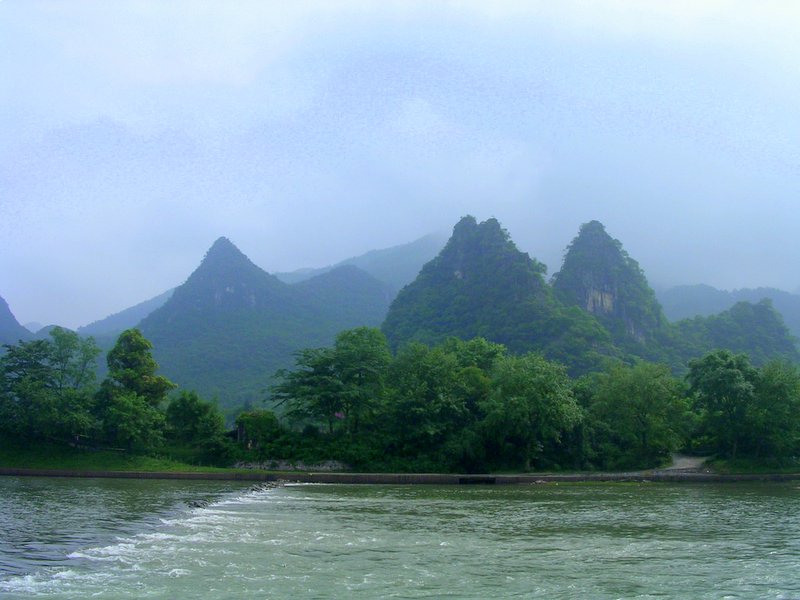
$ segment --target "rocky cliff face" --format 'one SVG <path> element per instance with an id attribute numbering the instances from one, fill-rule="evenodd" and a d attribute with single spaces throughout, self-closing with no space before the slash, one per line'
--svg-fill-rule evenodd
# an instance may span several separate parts
<path id="1" fill-rule="evenodd" d="M 666 323 L 662 310 L 638 263 L 627 254 L 619 241 L 608 235 L 603 225 L 597 221 L 592 221 L 581 226 L 579 233 L 568 248 L 561 271 L 553 277 L 553 287 L 557 295 L 563 302 L 581 307 L 598 318 L 609 329 L 616 342 L 633 341 L 640 344 L 644 343 Z"/>

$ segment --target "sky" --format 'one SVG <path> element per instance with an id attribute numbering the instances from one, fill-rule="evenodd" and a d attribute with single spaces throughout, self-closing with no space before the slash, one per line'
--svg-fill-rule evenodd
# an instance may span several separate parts
<path id="1" fill-rule="evenodd" d="M 639 263 L 654 286 L 703 283 L 726 289 L 769 285 L 794 292 L 800 285 L 800 21 L 800 3 L 750 0 L 599 1 L 298 1 L 0 0 L 0 292 L 19 321 L 76 327 L 107 316 L 183 283 L 217 237 L 226 236 L 269 273 L 328 265 L 369 250 L 402 244 L 432 232 L 448 232 L 462 215 L 499 219 L 519 248 L 558 272 L 564 250 L 583 223 L 597 218 Z"/>

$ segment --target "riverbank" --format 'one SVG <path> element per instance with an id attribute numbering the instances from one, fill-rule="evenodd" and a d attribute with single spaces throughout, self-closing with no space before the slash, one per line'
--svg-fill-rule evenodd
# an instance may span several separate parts
<path id="1" fill-rule="evenodd" d="M 145 479 L 207 480 L 338 484 L 394 484 L 477 485 L 505 485 L 595 482 L 667 482 L 722 483 L 766 481 L 776 482 L 800 480 L 800 473 L 751 473 L 729 474 L 705 472 L 683 472 L 672 470 L 659 470 L 609 473 L 527 474 L 447 474 L 425 473 L 362 473 L 235 471 L 221 469 L 203 472 L 157 471 L 101 471 L 58 469 L 37 469 L 0 467 L 0 476 Z"/>
<path id="2" fill-rule="evenodd" d="M 192 465 L 169 459 L 137 455 L 127 455 L 106 451 L 88 451 L 51 447 L 45 444 L 32 448 L 11 448 L 0 444 L 0 476 L 141 479 L 206 480 L 230 481 L 371 484 L 503 485 L 581 482 L 704 482 L 781 481 L 800 480 L 800 472 L 788 472 L 759 470 L 741 471 L 710 470 L 704 466 L 704 458 L 675 455 L 671 466 L 666 468 L 618 472 L 524 473 L 498 474 L 402 473 L 365 473 L 325 470 L 311 466 L 305 470 L 242 468 L 228 468 Z"/>

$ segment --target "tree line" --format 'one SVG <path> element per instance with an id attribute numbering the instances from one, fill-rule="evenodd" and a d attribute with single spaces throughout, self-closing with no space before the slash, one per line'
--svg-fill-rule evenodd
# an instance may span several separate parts
<path id="1" fill-rule="evenodd" d="M 411 342 L 392 354 L 380 329 L 361 327 L 341 332 L 332 347 L 303 349 L 296 354 L 295 369 L 281 371 L 268 396 L 272 410 L 248 410 L 237 417 L 235 431 L 227 431 L 218 408 L 191 391 L 181 390 L 158 372 L 150 343 L 136 328 L 122 333 L 107 357 L 108 376 L 97 384 L 94 364 L 100 352 L 92 340 L 56 327 L 49 338 L 6 346 L 0 361 L 0 434 L 23 445 L 43 441 L 140 453 L 167 452 L 194 461 L 231 465 L 235 460 L 316 462 L 333 459 L 360 470 L 480 472 L 504 470 L 621 469 L 652 467 L 666 463 L 674 450 L 700 452 L 731 460 L 746 459 L 769 465 L 792 464 L 800 448 L 800 373 L 795 365 L 775 360 L 757 369 L 746 356 L 719 349 L 689 363 L 687 377 L 677 379 L 665 364 L 609 362 L 603 370 L 573 380 L 564 366 L 535 353 L 513 355 L 502 345 L 478 337 L 467 341 L 453 338 L 434 346 Z"/>
<path id="2" fill-rule="evenodd" d="M 152 345 L 137 328 L 124 331 L 107 355 L 108 375 L 98 384 L 96 380 L 96 360 L 101 352 L 92 338 L 82 338 L 72 331 L 56 327 L 50 333 L 50 338 L 5 345 L 5 351 L 0 358 L 0 435 L 16 444 L 33 445 L 44 442 L 84 448 L 117 450 L 132 453 L 149 453 L 170 449 L 187 459 L 217 462 L 229 456 L 223 418 L 214 405 L 204 401 L 192 390 L 169 394 L 177 387 L 165 377 L 157 374 L 158 366 L 152 356 Z"/>
<path id="3" fill-rule="evenodd" d="M 268 410 L 241 414 L 239 423 L 249 432 L 260 418 L 273 423 L 248 440 L 265 459 L 288 453 L 306 459 L 335 457 L 361 469 L 472 471 L 547 469 L 622 469 L 652 467 L 667 463 L 671 453 L 679 450 L 709 454 L 728 460 L 746 459 L 776 465 L 792 462 L 800 449 L 800 370 L 793 364 L 776 360 L 756 369 L 747 356 L 719 349 L 689 363 L 687 377 L 676 378 L 667 365 L 639 361 L 632 364 L 608 361 L 604 369 L 572 380 L 564 366 L 535 353 L 513 355 L 503 346 L 478 337 L 468 341 L 452 338 L 434 347 L 410 342 L 392 356 L 382 333 L 378 329 L 358 328 L 340 333 L 332 347 L 299 351 L 295 369 L 280 373 L 281 381 L 272 388 L 272 402 L 284 412 L 284 426 Z"/>

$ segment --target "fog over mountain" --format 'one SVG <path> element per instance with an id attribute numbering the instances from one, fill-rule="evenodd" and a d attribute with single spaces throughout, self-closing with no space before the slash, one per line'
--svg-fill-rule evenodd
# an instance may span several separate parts
<path id="1" fill-rule="evenodd" d="M 178 286 L 215 239 L 228 235 L 253 262 L 271 273 L 325 267 L 372 250 L 405 244 L 433 232 L 446 232 L 465 214 L 500 220 L 521 249 L 558 272 L 564 249 L 581 224 L 596 219 L 624 244 L 656 286 L 704 283 L 722 289 L 772 287 L 794 291 L 799 285 L 800 114 L 795 108 L 800 92 L 800 6 L 791 2 L 694 2 L 644 3 L 632 0 L 542 2 L 181 2 L 140 1 L 39 3 L 5 0 L 0 7 L 0 292 L 18 321 L 83 326 Z"/>

